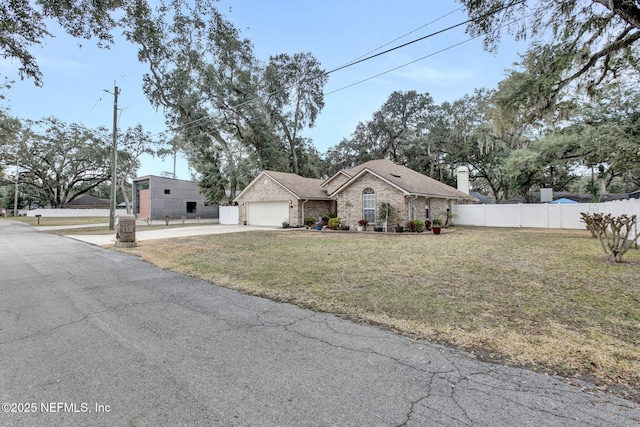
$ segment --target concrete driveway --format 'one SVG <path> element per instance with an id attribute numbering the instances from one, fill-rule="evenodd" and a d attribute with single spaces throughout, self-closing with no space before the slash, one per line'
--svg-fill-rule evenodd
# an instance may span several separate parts
<path id="1" fill-rule="evenodd" d="M 24 225 L 0 220 L 0 246 L 6 249 L 0 260 L 0 388 L 0 426 L 57 426 L 80 425 L 105 426 L 460 426 L 631 426 L 640 424 L 640 405 L 595 390 L 587 384 L 478 361 L 468 354 L 308 310 L 247 295 L 154 267 L 129 255 L 60 236 L 40 233 Z"/>
<path id="2" fill-rule="evenodd" d="M 275 227 L 263 227 L 236 225 L 207 224 L 209 225 L 193 225 L 185 227 L 167 228 L 161 228 L 149 230 L 145 230 L 145 226 L 137 226 L 136 231 L 136 240 L 141 241 L 159 239 L 218 234 L 225 233 L 232 233 L 265 230 L 279 230 Z M 112 234 L 71 234 L 66 237 L 100 246 L 112 245 L 115 244 L 115 232 Z M 49 228 L 43 227 L 36 228 L 41 231 L 45 231 Z"/>

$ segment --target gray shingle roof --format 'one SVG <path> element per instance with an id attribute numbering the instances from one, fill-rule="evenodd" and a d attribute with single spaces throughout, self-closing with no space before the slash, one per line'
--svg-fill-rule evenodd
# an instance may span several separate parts
<path id="1" fill-rule="evenodd" d="M 452 187 L 420 173 L 401 165 L 397 164 L 390 160 L 384 159 L 369 161 L 350 169 L 343 171 L 353 178 L 366 171 L 370 172 L 389 182 L 395 186 L 410 194 L 422 195 L 430 197 L 437 197 L 453 199 L 474 199 L 474 198 Z M 341 191 L 342 188 L 347 187 L 350 183 L 346 183 L 343 187 L 339 188 L 334 194 Z"/>
<path id="2" fill-rule="evenodd" d="M 302 177 L 293 173 L 278 172 L 270 171 L 264 171 L 265 174 L 269 176 L 290 191 L 300 199 L 330 200 L 327 194 L 326 189 L 321 186 L 323 180 L 319 179 L 309 178 Z"/>

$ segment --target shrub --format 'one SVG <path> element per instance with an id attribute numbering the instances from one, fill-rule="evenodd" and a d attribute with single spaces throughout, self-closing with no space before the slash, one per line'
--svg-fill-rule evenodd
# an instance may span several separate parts
<path id="1" fill-rule="evenodd" d="M 307 217 L 304 222 L 305 226 L 309 227 L 313 227 L 315 225 L 316 221 L 317 220 L 313 217 Z"/>
<path id="2" fill-rule="evenodd" d="M 611 260 L 615 262 L 621 262 L 623 256 L 632 244 L 638 240 L 640 233 L 631 240 L 630 235 L 636 222 L 636 215 L 629 216 L 625 214 L 614 218 L 610 213 L 605 215 L 598 213 L 591 214 L 582 212 L 581 216 L 591 234 L 597 238 L 605 254 Z"/>
<path id="3" fill-rule="evenodd" d="M 329 218 L 328 225 L 330 229 L 335 229 L 333 230 L 340 229 L 340 219 L 338 218 L 332 217 L 334 218 Z"/>

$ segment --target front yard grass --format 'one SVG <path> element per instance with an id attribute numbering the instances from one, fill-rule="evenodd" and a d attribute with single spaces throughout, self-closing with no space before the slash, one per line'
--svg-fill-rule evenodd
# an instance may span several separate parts
<path id="1" fill-rule="evenodd" d="M 555 230 L 459 228 L 457 232 L 436 236 L 431 234 L 393 235 L 374 233 L 341 233 L 301 231 L 278 231 L 243 233 L 141 242 L 137 248 L 124 250 L 163 268 L 183 273 L 245 292 L 391 328 L 399 332 L 468 350 L 481 358 L 568 376 L 577 376 L 637 400 L 640 394 L 640 251 L 631 249 L 621 265 L 607 262 L 598 244 L 586 230 L 559 231 Z"/>

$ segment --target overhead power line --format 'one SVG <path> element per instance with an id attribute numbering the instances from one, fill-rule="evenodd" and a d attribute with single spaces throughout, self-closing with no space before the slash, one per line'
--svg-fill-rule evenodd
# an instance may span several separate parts
<path id="1" fill-rule="evenodd" d="M 351 63 L 367 56 L 407 36 L 416 32 L 417 31 L 435 23 L 456 12 L 463 8 L 459 7 L 443 15 L 424 24 L 419 27 L 412 30 L 376 48 L 369 51 L 350 61 L 342 65 L 347 65 Z"/>
<path id="2" fill-rule="evenodd" d="M 342 66 L 332 69 L 325 74 L 330 74 L 335 72 L 352 66 L 372 59 L 386 54 L 424 40 L 435 36 L 467 24 L 478 21 L 506 9 L 522 3 L 527 0 L 519 0 L 475 18 L 469 19 L 463 22 L 458 23 L 438 31 L 434 32 L 400 45 L 361 59 L 356 60 Z"/>

